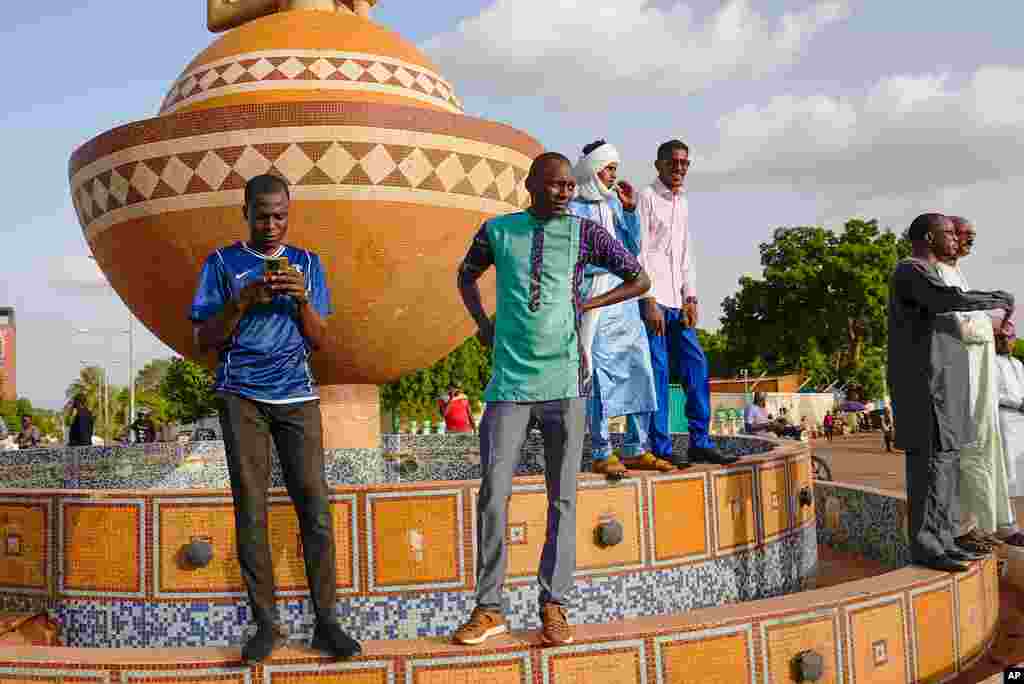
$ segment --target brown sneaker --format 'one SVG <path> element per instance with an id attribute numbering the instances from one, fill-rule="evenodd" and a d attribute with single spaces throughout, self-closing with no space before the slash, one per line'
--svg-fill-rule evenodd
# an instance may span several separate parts
<path id="1" fill-rule="evenodd" d="M 552 603 L 542 605 L 541 612 L 542 628 L 541 635 L 544 642 L 548 644 L 557 645 L 569 644 L 574 642 L 572 628 L 567 622 L 564 608 L 558 604 Z"/>
<path id="2" fill-rule="evenodd" d="M 979 553 L 991 553 L 995 546 L 994 544 L 976 529 L 971 529 L 969 532 L 955 539 L 956 545 L 967 550 Z"/>
<path id="3" fill-rule="evenodd" d="M 637 470 L 668 472 L 675 470 L 676 468 L 673 464 L 663 459 L 658 458 L 649 451 L 638 456 L 625 458 L 623 461 L 627 468 Z"/>
<path id="4" fill-rule="evenodd" d="M 606 459 L 595 459 L 592 463 L 592 472 L 596 474 L 604 475 L 610 479 L 621 479 L 626 475 L 627 470 L 618 457 L 613 454 Z"/>
<path id="5" fill-rule="evenodd" d="M 453 635 L 453 642 L 462 645 L 477 645 L 490 638 L 507 632 L 507 625 L 503 616 L 500 612 L 478 607 L 472 612 L 469 621 L 461 626 Z"/>

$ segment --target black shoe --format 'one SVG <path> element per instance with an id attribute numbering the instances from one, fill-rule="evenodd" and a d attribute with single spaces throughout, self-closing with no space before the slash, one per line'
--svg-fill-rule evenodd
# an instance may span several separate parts
<path id="1" fill-rule="evenodd" d="M 268 658 L 276 648 L 286 644 L 287 638 L 276 625 L 265 624 L 259 626 L 256 632 L 244 645 L 242 649 L 242 659 L 245 664 L 252 665 L 262 662 Z"/>
<path id="2" fill-rule="evenodd" d="M 344 658 L 356 657 L 362 654 L 362 648 L 360 644 L 346 633 L 337 623 L 325 623 L 317 622 L 311 642 L 311 648 L 327 653 L 335 657 Z"/>
<path id="3" fill-rule="evenodd" d="M 946 555 L 934 557 L 930 559 L 916 562 L 915 564 L 924 566 L 937 571 L 957 573 L 969 571 L 969 566 L 963 564 L 954 560 Z"/>
<path id="4" fill-rule="evenodd" d="M 956 549 L 958 550 L 947 551 L 945 555 L 953 561 L 964 562 L 969 562 L 982 560 L 988 557 L 986 554 L 974 553 L 966 550 Z"/>
<path id="5" fill-rule="evenodd" d="M 685 458 L 674 454 L 669 454 L 667 455 L 655 455 L 656 458 L 664 460 L 670 463 L 678 469 L 685 469 L 689 468 L 694 464 Z"/>
<path id="6" fill-rule="evenodd" d="M 737 456 L 724 454 L 713 448 L 695 447 L 691 446 L 688 450 L 688 457 L 689 461 L 699 463 L 706 463 L 718 465 L 727 465 L 735 463 L 740 459 Z"/>

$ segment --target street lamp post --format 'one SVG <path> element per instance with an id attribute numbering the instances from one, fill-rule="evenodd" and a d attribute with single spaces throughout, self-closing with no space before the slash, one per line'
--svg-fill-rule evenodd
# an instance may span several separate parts
<path id="1" fill-rule="evenodd" d="M 134 417 L 135 413 L 135 394 L 134 359 L 134 316 L 129 315 L 129 327 L 125 329 L 76 328 L 75 332 L 79 334 L 95 334 L 107 337 L 111 337 L 119 335 L 127 335 L 129 346 L 128 358 L 129 376 L 129 415 Z"/>
<path id="2" fill-rule="evenodd" d="M 109 372 L 106 364 L 102 362 L 84 360 L 80 360 L 80 364 L 87 367 L 91 366 L 98 367 L 101 371 L 100 399 L 102 415 L 105 425 L 105 442 L 108 447 L 111 440 L 111 419 L 109 403 L 110 386 L 109 379 Z M 121 361 L 111 360 L 108 365 L 120 365 Z"/>

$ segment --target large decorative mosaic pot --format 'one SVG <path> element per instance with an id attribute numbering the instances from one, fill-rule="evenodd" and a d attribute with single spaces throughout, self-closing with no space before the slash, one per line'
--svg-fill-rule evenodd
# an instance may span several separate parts
<path id="1" fill-rule="evenodd" d="M 524 207 L 528 201 L 523 182 L 531 159 L 542 150 L 533 138 L 507 126 L 465 116 L 451 86 L 413 45 L 368 19 L 351 13 L 296 10 L 272 13 L 227 32 L 191 62 L 170 88 L 159 116 L 113 129 L 84 144 L 72 154 L 69 171 L 74 204 L 87 240 L 99 264 L 120 296 L 147 327 L 180 354 L 196 357 L 187 313 L 202 260 L 215 248 L 247 236 L 241 213 L 244 181 L 260 173 L 277 173 L 290 181 L 293 201 L 288 242 L 317 251 L 325 263 L 336 312 L 329 324 L 330 344 L 314 358 L 314 370 L 321 385 L 328 447 L 376 447 L 379 443 L 376 386 L 435 362 L 474 331 L 462 308 L 455 286 L 455 269 L 475 230 L 488 217 Z M 485 299 L 493 298 L 493 279 L 484 280 Z"/>

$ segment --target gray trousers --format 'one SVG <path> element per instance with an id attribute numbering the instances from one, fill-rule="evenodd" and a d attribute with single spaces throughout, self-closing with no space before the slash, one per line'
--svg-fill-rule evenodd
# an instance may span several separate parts
<path id="1" fill-rule="evenodd" d="M 479 428 L 482 469 L 482 479 L 477 508 L 477 606 L 492 610 L 502 610 L 502 588 L 506 577 L 508 557 L 506 539 L 508 520 L 508 502 L 530 419 L 535 416 L 541 424 L 545 453 L 545 473 L 548 497 L 546 537 L 539 568 L 540 602 L 565 604 L 565 596 L 572 587 L 576 560 L 576 486 L 581 463 L 584 428 L 585 398 L 575 398 L 536 403 L 494 402 L 488 404 Z"/>
<path id="2" fill-rule="evenodd" d="M 909 540 L 912 559 L 916 562 L 926 562 L 955 549 L 956 522 L 959 518 L 959 504 L 957 496 L 959 476 L 959 451 L 917 450 L 907 450 L 906 455 L 906 479 L 907 487 Z"/>

